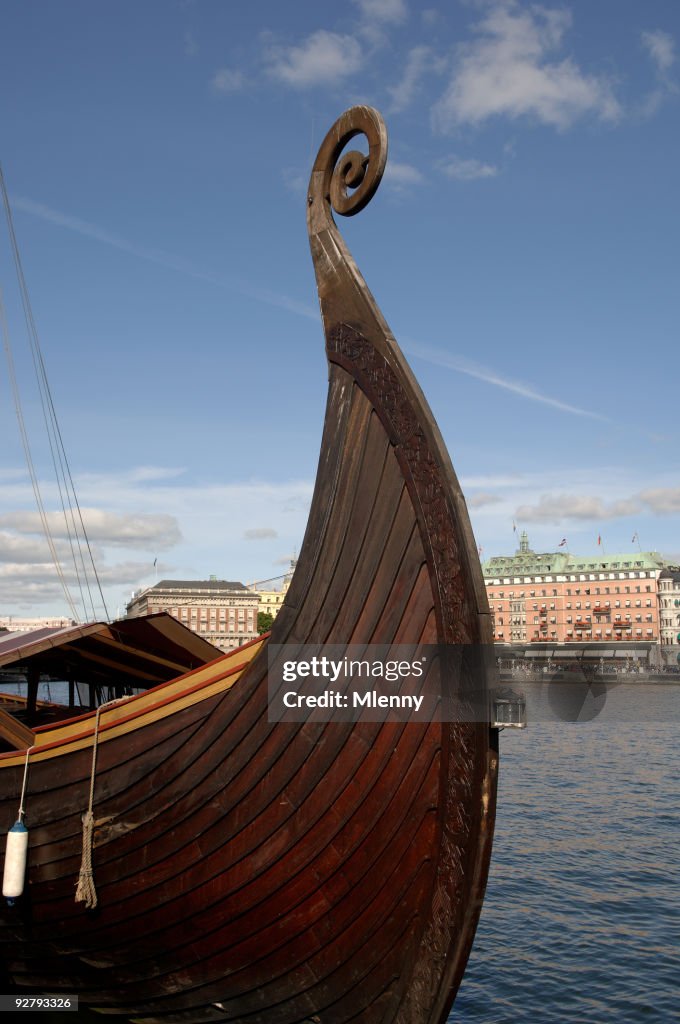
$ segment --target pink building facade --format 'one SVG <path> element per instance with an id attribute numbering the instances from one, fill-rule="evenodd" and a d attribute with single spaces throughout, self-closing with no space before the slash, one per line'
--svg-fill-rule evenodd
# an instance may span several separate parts
<path id="1" fill-rule="evenodd" d="M 536 553 L 530 549 L 527 535 L 523 532 L 519 548 L 513 556 L 497 556 L 484 563 L 483 572 L 494 625 L 494 640 L 506 643 L 530 643 L 611 642 L 642 641 L 659 643 L 660 633 L 658 579 L 665 566 L 657 552 L 638 552 L 610 555 L 583 556 L 562 552 Z"/>

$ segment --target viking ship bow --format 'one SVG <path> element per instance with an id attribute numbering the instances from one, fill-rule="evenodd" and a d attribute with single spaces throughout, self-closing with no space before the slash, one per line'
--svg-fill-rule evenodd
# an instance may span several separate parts
<path id="1" fill-rule="evenodd" d="M 29 839 L 26 895 L 2 912 L 2 952 L 9 981 L 28 990 L 78 993 L 81 1003 L 142 1021 L 347 1024 L 444 1024 L 460 982 L 481 908 L 492 839 L 497 758 L 494 732 L 487 722 L 416 722 L 268 721 L 268 651 L 257 643 L 128 701 L 37 734 L 32 751 L 0 755 L 0 788 L 3 822 L 12 826 L 27 767 L 24 800 Z M 489 613 L 466 507 L 437 426 L 413 377 L 337 229 L 331 213 L 355 214 L 369 202 L 379 183 L 386 161 L 386 131 L 378 112 L 357 106 L 341 116 L 323 142 L 312 172 L 308 198 L 308 224 L 329 360 L 329 393 L 316 487 L 298 565 L 269 644 L 402 644 L 479 645 L 490 642 Z M 95 828 L 91 861 L 98 905 L 90 910 L 72 899 L 82 857 L 82 818 L 91 793 Z M 343 151 L 356 134 L 367 138 L 369 154 Z"/>

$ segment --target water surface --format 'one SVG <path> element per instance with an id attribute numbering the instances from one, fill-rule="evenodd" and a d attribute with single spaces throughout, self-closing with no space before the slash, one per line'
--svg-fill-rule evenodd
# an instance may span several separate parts
<path id="1" fill-rule="evenodd" d="M 555 696 L 545 684 L 520 684 L 527 697 L 529 727 L 525 732 L 502 731 L 497 824 L 487 894 L 468 968 L 449 1020 L 461 1024 L 582 1024 L 632 1024 L 680 1020 L 680 818 L 679 773 L 680 685 L 626 684 L 607 690 L 600 713 L 589 721 L 555 721 Z"/>

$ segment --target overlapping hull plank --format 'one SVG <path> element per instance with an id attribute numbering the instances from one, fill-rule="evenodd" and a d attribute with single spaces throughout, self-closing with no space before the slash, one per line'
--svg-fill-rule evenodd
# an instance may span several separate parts
<path id="1" fill-rule="evenodd" d="M 93 737 L 78 750 L 71 733 L 41 758 L 39 748 L 31 756 L 25 818 L 31 832 L 27 899 L 2 913 L 2 955 L 13 983 L 46 990 L 78 992 L 82 1003 L 145 1021 L 348 1024 L 352 1022 L 442 1024 L 463 973 L 483 895 L 493 823 L 496 756 L 488 724 L 321 721 L 270 723 L 267 716 L 267 657 L 261 650 L 231 686 L 225 676 L 224 690 L 200 698 L 200 688 L 175 712 L 172 701 L 136 718 L 132 699 L 122 724 L 100 734 L 96 774 L 94 871 L 99 903 L 91 912 L 73 900 L 81 853 L 80 815 L 87 809 Z M 310 226 L 330 360 L 329 397 L 316 488 L 298 567 L 270 639 L 275 644 L 478 643 L 488 640 L 487 618 L 462 498 L 431 417 L 349 256 L 316 225 L 312 208 Z M 0 759 L 2 820 L 8 828 L 16 814 L 24 758 Z M 359 107 L 362 131 L 375 114 Z M 347 301 L 342 316 L 334 310 L 343 295 Z M 213 683 L 221 676 L 218 662 L 211 667 Z M 192 691 L 192 673 L 181 682 Z"/>

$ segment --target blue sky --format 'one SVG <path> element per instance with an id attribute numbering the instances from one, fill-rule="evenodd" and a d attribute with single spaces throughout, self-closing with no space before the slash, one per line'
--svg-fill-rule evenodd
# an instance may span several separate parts
<path id="1" fill-rule="evenodd" d="M 293 3 L 146 0 L 144 4 L 39 0 L 6 6 L 0 49 L 2 112 L 0 148 L 22 259 L 63 436 L 111 614 L 121 611 L 132 590 L 162 577 L 256 580 L 280 574 L 302 539 L 316 467 L 326 391 L 325 357 L 305 225 L 305 191 L 312 159 L 327 129 L 343 109 L 356 102 L 374 104 L 387 120 L 391 151 L 384 183 L 368 208 L 340 228 L 432 405 L 465 491 L 483 558 L 515 550 L 514 523 L 528 531 L 534 549 L 553 550 L 564 536 L 573 552 L 630 550 L 636 533 L 643 548 L 680 559 L 677 407 L 680 63 L 680 7 L 672 0 L 552 3 L 362 0 Z M 37 615 L 68 612 L 38 524 L 4 364 L 0 376 L 0 614 Z M 32 447 L 47 510 L 58 508 L 5 230 L 0 245 L 0 278 Z M 66 543 L 54 518 L 55 541 L 61 552 Z"/>

